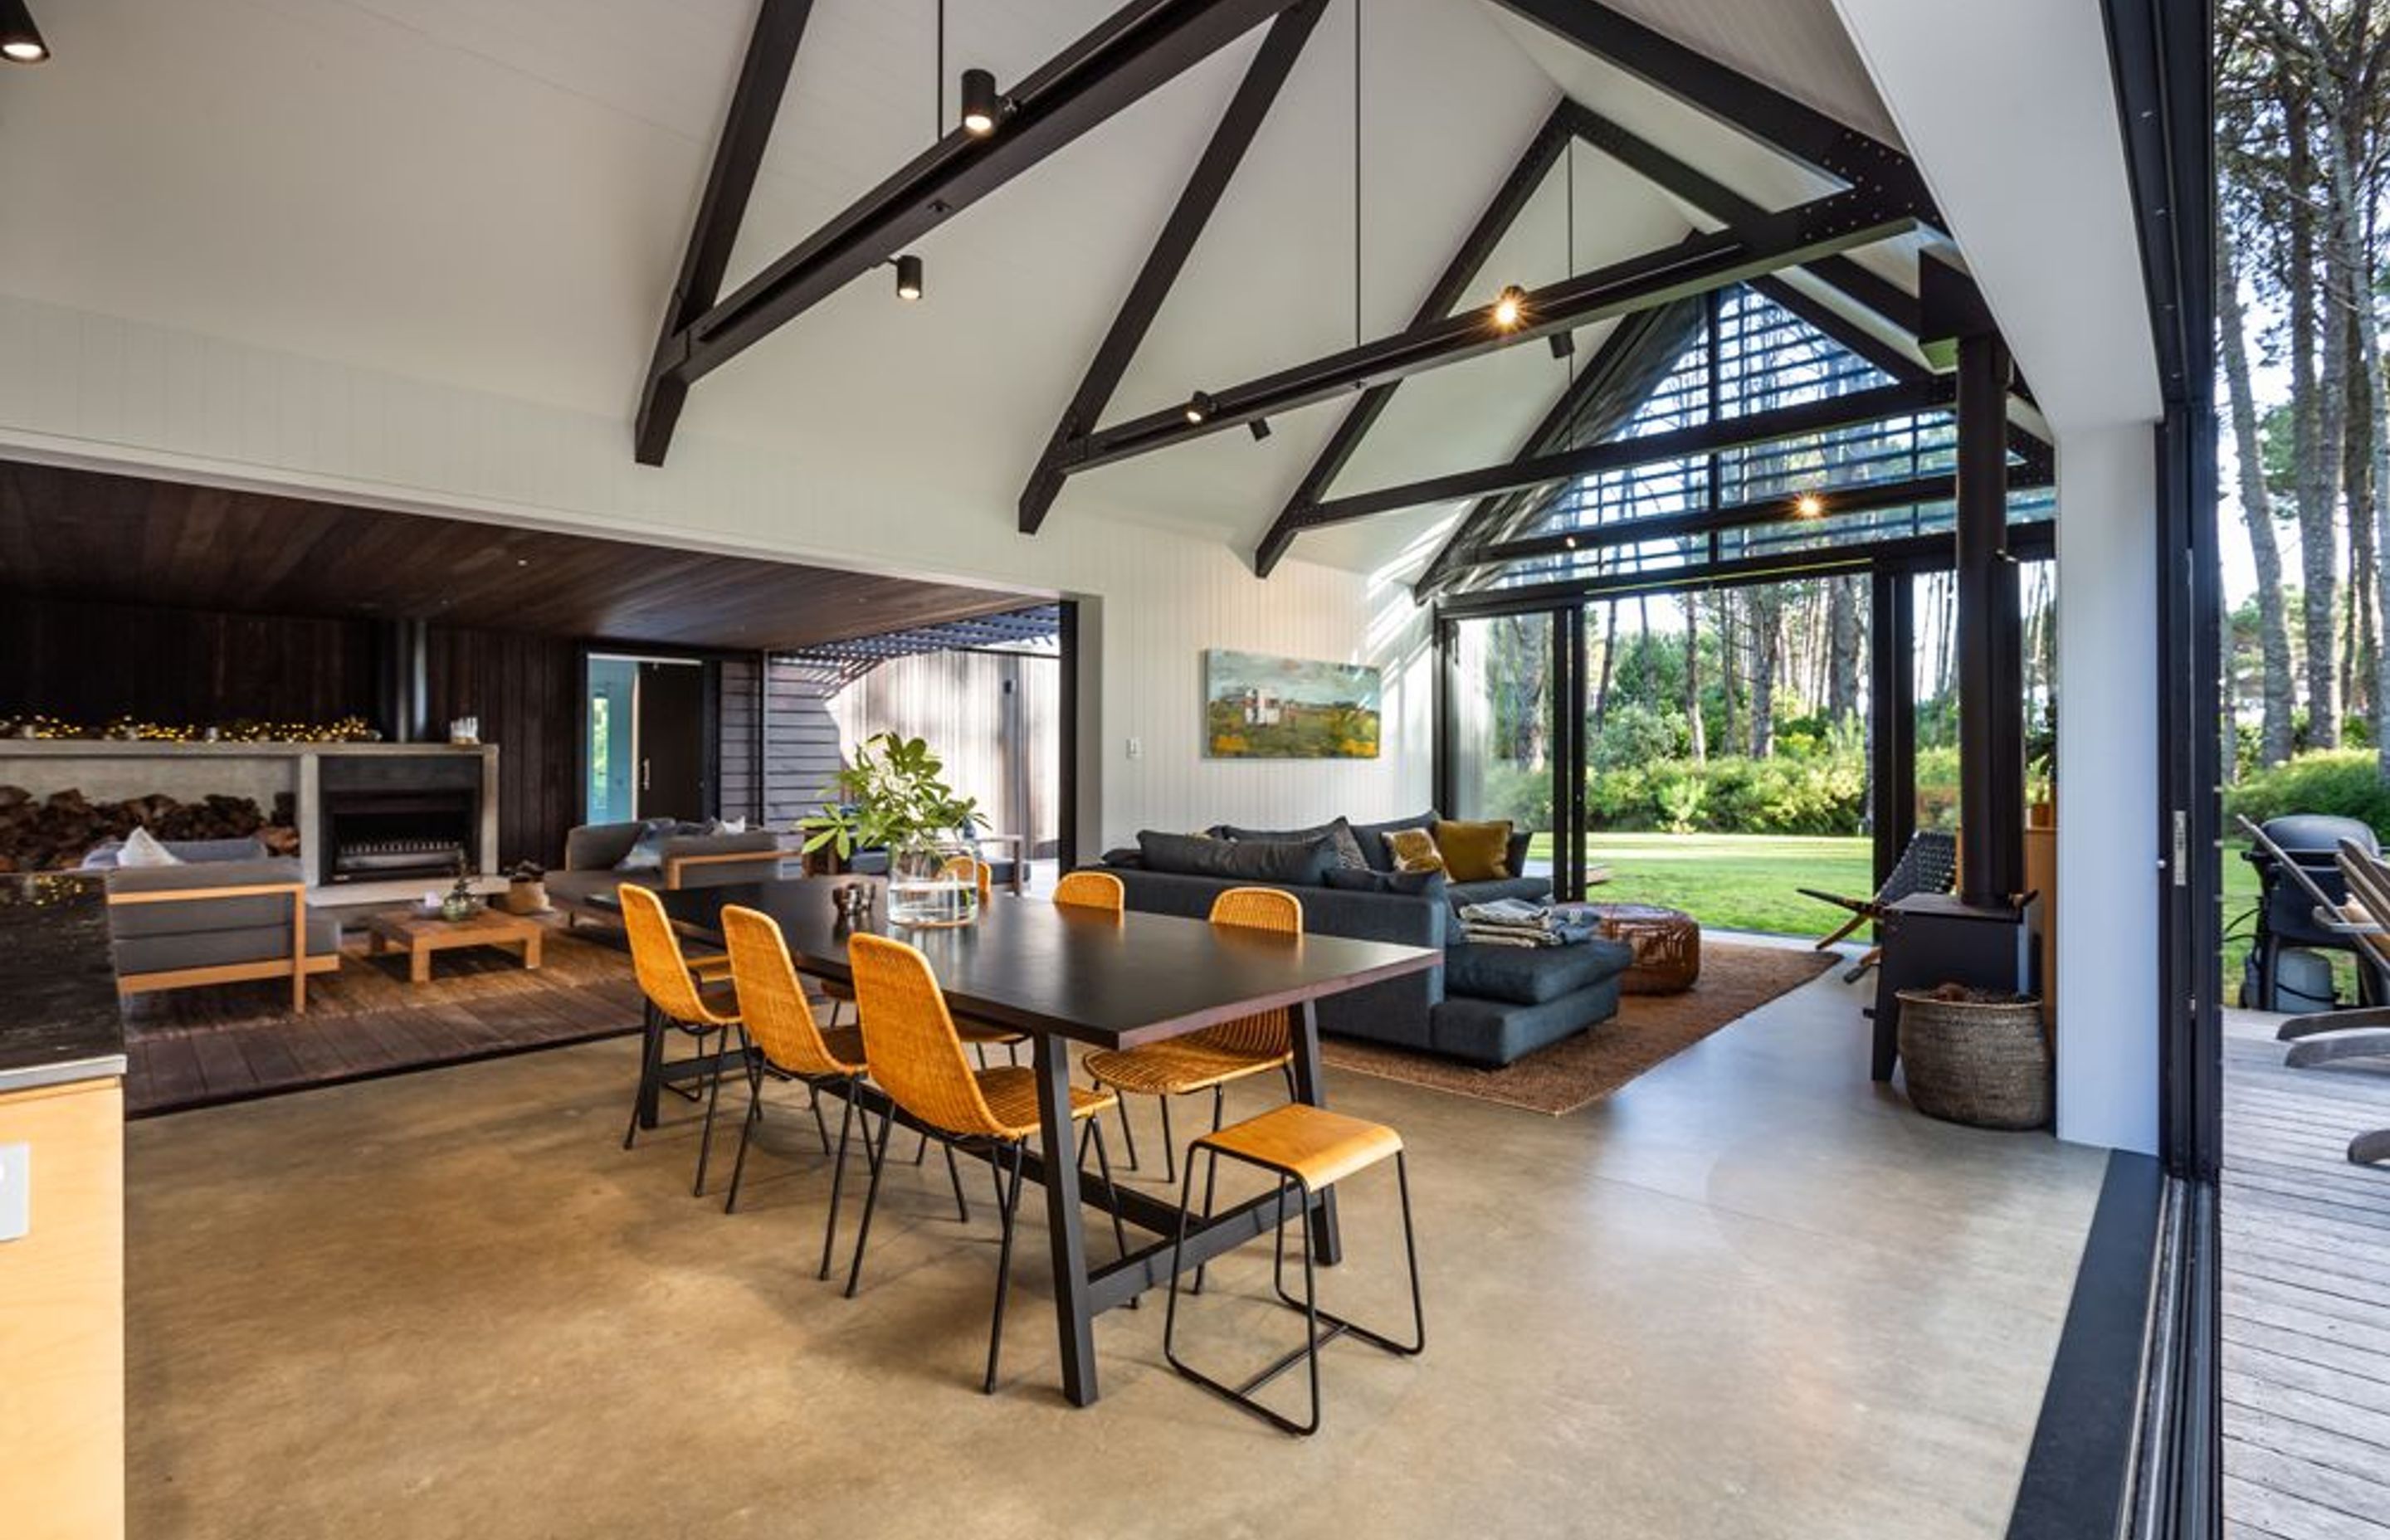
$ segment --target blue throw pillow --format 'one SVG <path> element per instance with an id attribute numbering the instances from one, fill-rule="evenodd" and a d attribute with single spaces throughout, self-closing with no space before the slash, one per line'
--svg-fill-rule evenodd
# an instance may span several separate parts
<path id="1" fill-rule="evenodd" d="M 640 831 L 631 848 L 613 868 L 623 872 L 662 872 L 663 866 L 662 846 L 665 841 L 681 837 L 685 827 L 679 821 L 669 818 L 653 818 L 641 821 Z M 702 832 L 702 826 L 694 826 L 695 831 Z"/>

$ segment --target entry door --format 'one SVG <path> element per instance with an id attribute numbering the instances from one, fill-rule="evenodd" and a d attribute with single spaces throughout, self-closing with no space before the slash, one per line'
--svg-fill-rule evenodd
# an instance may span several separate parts
<path id="1" fill-rule="evenodd" d="M 638 776 L 636 796 L 638 817 L 668 817 L 693 821 L 707 815 L 709 802 L 706 776 L 704 686 L 706 670 L 696 663 L 640 662 L 636 702 Z"/>

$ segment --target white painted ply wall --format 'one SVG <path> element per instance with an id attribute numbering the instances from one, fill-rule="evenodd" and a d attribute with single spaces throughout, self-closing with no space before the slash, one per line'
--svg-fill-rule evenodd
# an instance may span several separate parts
<path id="1" fill-rule="evenodd" d="M 185 331 L 0 296 L 0 449 L 31 457 L 706 549 L 1097 598 L 1088 771 L 1103 843 L 1124 842 L 1139 828 L 1307 821 L 1337 812 L 1375 818 L 1420 809 L 1429 800 L 1431 728 L 1424 622 L 1403 586 L 1291 559 L 1265 584 L 1219 542 L 1136 521 L 1134 511 L 1103 507 L 1099 475 L 1071 490 L 1039 537 L 1016 533 L 1009 496 L 968 506 L 909 489 L 903 462 L 857 470 L 704 437 L 697 403 L 664 468 L 634 464 L 628 418 L 615 419 L 401 378 Z M 1201 651 L 1209 646 L 1377 665 L 1387 668 L 1382 757 L 1373 762 L 1215 762 L 1201 758 Z M 923 456 L 936 454 L 933 424 L 924 429 Z M 1142 758 L 1125 758 L 1129 737 L 1142 739 Z"/>

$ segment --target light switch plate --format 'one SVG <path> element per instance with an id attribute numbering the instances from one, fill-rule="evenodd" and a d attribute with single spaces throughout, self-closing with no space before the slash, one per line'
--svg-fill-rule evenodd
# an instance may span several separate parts
<path id="1" fill-rule="evenodd" d="M 28 1233 L 30 1226 L 30 1174 L 31 1145 L 25 1142 L 0 1144 L 0 1243 L 21 1238 Z"/>
<path id="2" fill-rule="evenodd" d="M 1141 738 L 1132 737 L 1126 739 L 1126 757 L 1132 760 L 1141 759 L 1143 751 Z"/>

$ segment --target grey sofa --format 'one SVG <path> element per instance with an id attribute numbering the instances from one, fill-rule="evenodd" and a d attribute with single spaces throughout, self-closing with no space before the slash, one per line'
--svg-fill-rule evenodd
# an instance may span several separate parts
<path id="1" fill-rule="evenodd" d="M 1548 900 L 1552 888 L 1547 879 L 1522 877 L 1474 883 L 1451 883 L 1437 876 L 1416 892 L 1372 892 L 1353 887 L 1148 869 L 1138 850 L 1109 853 L 1099 866 L 1120 879 L 1130 909 L 1201 919 L 1221 890 L 1249 884 L 1286 888 L 1303 901 L 1305 929 L 1317 933 L 1446 949 L 1447 966 L 1326 998 L 1318 1008 L 1323 1032 L 1432 1052 L 1496 1067 L 1609 1019 L 1618 1008 L 1620 978 L 1633 959 L 1629 948 L 1604 941 L 1539 952 L 1470 945 L 1461 941 L 1457 906 L 1503 897 Z M 1366 858 L 1382 857 L 1382 831 L 1433 823 L 1433 814 L 1385 824 L 1352 827 Z M 1524 859 L 1527 835 L 1513 836 L 1510 866 L 1516 872 Z M 1255 831 L 1215 826 L 1211 834 L 1253 841 Z"/>
<path id="2" fill-rule="evenodd" d="M 626 879 L 662 890 L 768 879 L 780 875 L 782 861 L 795 859 L 796 852 L 782 848 L 779 837 L 767 829 L 731 834 L 675 836 L 662 841 L 657 867 L 627 871 L 619 869 L 647 826 L 637 821 L 579 826 L 568 831 L 563 867 L 545 873 L 544 880 L 551 904 L 566 912 L 569 925 L 585 916 L 615 924 L 621 917 L 612 901 L 617 887 Z"/>
<path id="3" fill-rule="evenodd" d="M 168 843 L 166 849 L 185 864 L 175 866 L 109 868 L 106 860 L 92 864 L 106 870 L 114 958 L 121 994 L 133 994 L 288 977 L 293 1012 L 304 1012 L 308 977 L 338 969 L 341 932 L 337 917 L 309 911 L 302 866 L 297 858 L 268 856 L 255 841 Z"/>

